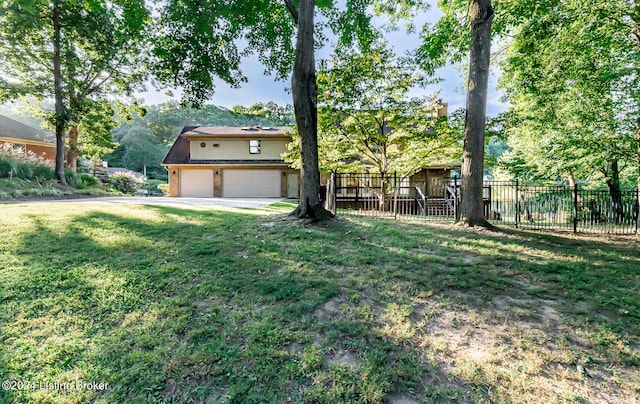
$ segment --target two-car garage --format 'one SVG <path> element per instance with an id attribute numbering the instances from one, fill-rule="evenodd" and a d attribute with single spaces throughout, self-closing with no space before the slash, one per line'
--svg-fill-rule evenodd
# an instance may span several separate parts
<path id="1" fill-rule="evenodd" d="M 272 197 L 292 196 L 293 191 L 297 194 L 297 173 L 288 173 L 284 175 L 282 169 L 230 169 L 201 168 L 196 169 L 180 169 L 180 197 L 222 197 L 231 198 Z M 288 178 L 295 174 L 295 179 Z M 295 187 L 295 189 L 287 189 Z"/>

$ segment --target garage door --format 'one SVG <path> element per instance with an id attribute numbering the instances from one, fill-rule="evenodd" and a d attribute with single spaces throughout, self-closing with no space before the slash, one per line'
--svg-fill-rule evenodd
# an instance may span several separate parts
<path id="1" fill-rule="evenodd" d="M 223 175 L 223 197 L 281 197 L 281 172 L 277 170 L 224 170 Z"/>
<path id="2" fill-rule="evenodd" d="M 185 197 L 213 197 L 213 169 L 196 169 L 188 170 L 181 170 L 180 185 L 180 196 Z"/>

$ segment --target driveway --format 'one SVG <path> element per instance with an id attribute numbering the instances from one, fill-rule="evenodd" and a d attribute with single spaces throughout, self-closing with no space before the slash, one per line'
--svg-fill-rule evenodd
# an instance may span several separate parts
<path id="1" fill-rule="evenodd" d="M 148 205 L 167 206 L 187 208 L 260 208 L 284 200 L 284 198 L 208 198 L 144 197 L 92 197 L 90 198 L 80 198 L 68 199 L 32 201 L 36 203 L 64 202 L 69 203 L 112 203 L 119 204 Z"/>

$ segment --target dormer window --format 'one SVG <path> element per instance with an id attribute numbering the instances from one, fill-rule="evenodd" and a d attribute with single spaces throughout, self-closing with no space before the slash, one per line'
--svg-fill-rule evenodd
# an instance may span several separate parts
<path id="1" fill-rule="evenodd" d="M 249 143 L 250 149 L 250 153 L 253 154 L 260 154 L 260 149 L 261 151 L 260 144 L 260 140 L 250 140 Z"/>

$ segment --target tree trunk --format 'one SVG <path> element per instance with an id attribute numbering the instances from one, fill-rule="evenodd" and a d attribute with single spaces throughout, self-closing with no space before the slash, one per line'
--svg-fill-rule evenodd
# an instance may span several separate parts
<path id="1" fill-rule="evenodd" d="M 490 0 L 473 0 L 471 7 L 471 38 L 470 61 L 463 150 L 460 214 L 462 223 L 471 226 L 493 227 L 484 217 L 483 198 L 484 143 L 487 95 L 489 72 L 491 37 L 491 27 L 493 16 L 493 10 Z"/>
<path id="2" fill-rule="evenodd" d="M 614 159 L 607 163 L 607 176 L 606 181 L 610 195 L 611 207 L 609 215 L 611 216 L 608 218 L 616 223 L 621 223 L 624 219 L 624 212 L 622 200 L 622 196 L 619 175 L 619 167 L 617 159 Z"/>
<path id="3" fill-rule="evenodd" d="M 64 131 L 66 124 L 66 114 L 64 110 L 62 88 L 61 63 L 61 29 L 60 14 L 58 2 L 54 2 L 52 15 L 53 23 L 53 63 L 54 85 L 55 111 L 56 158 L 55 170 L 58 181 L 65 186 L 66 183 L 64 168 L 65 146 Z"/>
<path id="4" fill-rule="evenodd" d="M 69 150 L 67 154 L 67 165 L 73 172 L 77 172 L 78 145 L 78 125 L 72 125 L 69 131 Z"/>
<path id="5" fill-rule="evenodd" d="M 333 215 L 322 207 L 320 195 L 320 176 L 318 162 L 317 122 L 317 89 L 315 69 L 314 46 L 314 22 L 315 0 L 300 0 L 297 17 L 298 31 L 296 45 L 296 54 L 292 77 L 292 90 L 295 115 L 300 142 L 302 166 L 301 171 L 300 201 L 298 207 L 290 214 L 301 218 L 310 218 L 314 220 L 325 220 Z"/>

